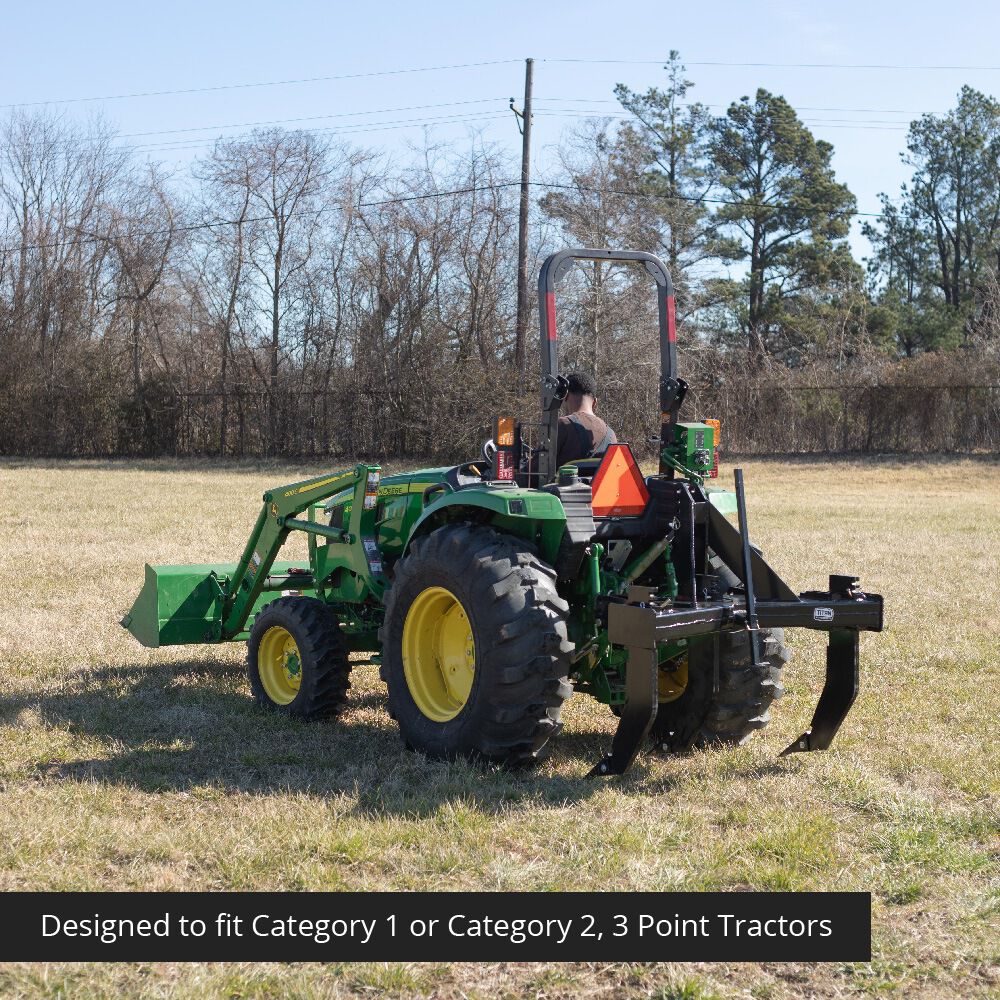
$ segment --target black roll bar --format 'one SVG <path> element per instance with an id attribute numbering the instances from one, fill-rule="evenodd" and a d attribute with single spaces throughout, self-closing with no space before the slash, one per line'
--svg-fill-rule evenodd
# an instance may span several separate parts
<path id="1" fill-rule="evenodd" d="M 538 285 L 539 296 L 541 379 L 541 405 L 546 435 L 538 466 L 541 483 L 551 482 L 557 474 L 556 462 L 559 412 L 566 390 L 565 378 L 559 375 L 555 295 L 556 285 L 574 263 L 581 260 L 640 262 L 656 282 L 658 309 L 661 370 L 660 381 L 661 451 L 670 443 L 679 405 L 687 388 L 686 383 L 676 377 L 675 303 L 672 282 L 666 266 L 656 255 L 641 251 L 622 251 L 593 248 L 577 248 L 559 251 L 546 258 L 540 270 Z M 660 473 L 671 475 L 673 470 L 665 465 L 661 459 Z"/>

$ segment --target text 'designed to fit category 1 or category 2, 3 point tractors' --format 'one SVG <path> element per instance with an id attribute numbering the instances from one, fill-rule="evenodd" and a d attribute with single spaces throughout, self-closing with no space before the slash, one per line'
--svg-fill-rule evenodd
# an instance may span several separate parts
<path id="1" fill-rule="evenodd" d="M 814 628 L 829 633 L 826 679 L 810 728 L 783 753 L 828 748 L 858 693 L 859 630 L 882 630 L 882 598 L 861 591 L 855 576 L 830 575 L 827 589 L 795 594 L 749 542 L 742 476 L 737 469 L 734 493 L 707 485 L 718 471 L 719 426 L 715 421 L 681 423 L 677 417 L 688 386 L 676 371 L 674 301 L 670 276 L 659 258 L 644 252 L 579 249 L 552 254 L 540 272 L 541 417 L 532 423 L 502 416 L 480 459 L 385 477 L 371 464 L 269 490 L 239 562 L 225 565 L 147 566 L 144 588 L 122 623 L 145 646 L 247 641 L 249 683 L 260 704 L 302 718 L 334 715 L 346 703 L 352 652 L 366 652 L 379 663 L 391 711 L 407 745 L 435 758 L 470 757 L 517 765 L 539 759 L 559 730 L 562 705 L 574 691 L 596 697 L 620 717 L 610 750 L 590 773 L 619 775 L 629 767 L 648 735 L 661 750 L 741 741 L 768 723 L 771 702 L 781 694 L 785 627 Z M 657 291 L 660 343 L 658 472 L 644 476 L 627 444 L 612 444 L 601 457 L 556 467 L 560 409 L 569 383 L 559 373 L 555 289 L 561 275 L 578 261 L 629 262 L 648 271 Z M 308 538 L 308 562 L 275 561 L 292 531 Z"/>

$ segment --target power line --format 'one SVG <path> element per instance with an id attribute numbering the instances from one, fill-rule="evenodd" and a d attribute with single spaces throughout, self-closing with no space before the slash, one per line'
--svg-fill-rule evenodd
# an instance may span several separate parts
<path id="1" fill-rule="evenodd" d="M 409 110 L 424 110 L 505 101 L 505 98 L 491 98 L 365 111 L 264 121 L 123 134 L 121 138 L 138 138 L 143 136 L 172 135 L 231 128 L 248 128 L 341 118 L 365 116 Z M 365 132 L 388 130 L 397 128 L 505 117 L 505 113 L 485 113 L 479 114 L 465 114 L 396 121 L 361 123 L 364 127 L 316 129 L 300 129 L 316 133 L 358 134 Z M 834 128 L 855 128 L 864 130 L 905 131 L 909 123 L 880 119 L 844 119 L 802 118 L 804 124 Z M 155 150 L 177 148 L 204 148 L 214 144 L 214 140 L 207 143 L 196 139 L 165 140 L 160 143 L 126 144 L 121 147 L 146 152 Z M 568 108 L 550 108 L 538 112 L 543 117 L 585 118 L 591 115 L 582 109 Z M 633 114 L 601 114 L 597 117 L 626 121 L 633 120 Z M 867 109 L 801 108 L 796 110 L 846 111 Z M 244 138 L 251 133 L 233 136 L 220 136 L 224 139 Z M 618 103 L 610 101 L 582 101 L 578 103 Z M 543 99 L 567 103 L 576 99 Z M 899 112 L 910 114 L 920 114 L 932 112 Z M 705 105 L 709 107 L 728 107 L 728 105 Z"/>
<path id="2" fill-rule="evenodd" d="M 253 128 L 337 119 L 362 117 L 416 110 L 432 110 L 497 102 L 507 102 L 507 98 L 495 97 L 360 111 L 247 122 L 183 127 L 104 136 L 59 139 L 44 145 L 73 147 L 94 145 L 103 142 L 114 142 L 119 148 L 146 151 L 176 147 L 194 142 L 199 145 L 187 148 L 196 148 L 213 145 L 215 140 L 204 142 L 197 138 L 133 144 L 117 142 L 121 139 L 176 135 L 236 128 Z M 907 123 L 890 120 L 868 119 L 804 119 L 804 123 L 845 127 L 874 128 L 878 126 L 905 127 Z M 546 117 L 590 117 L 589 113 L 581 109 L 571 108 L 550 108 L 538 112 Z M 618 106 L 617 101 L 564 98 L 542 98 L 549 103 L 611 104 Z M 358 128 L 351 127 L 352 131 L 375 131 L 401 124 L 393 121 L 385 123 L 375 121 L 360 123 Z M 406 125 L 431 124 L 469 116 L 456 115 L 409 120 Z M 801 106 L 797 111 L 869 111 L 876 114 L 875 109 L 812 108 Z M 634 116 L 630 114 L 607 113 L 596 117 L 630 121 Z M 332 128 L 328 129 L 300 129 L 304 131 L 322 132 L 331 131 L 346 132 L 346 129 Z M 884 111 L 880 113 L 924 114 L 929 112 L 898 112 Z M 228 139 L 239 138 L 251 133 L 235 136 L 219 136 Z M 705 104 L 704 107 L 729 107 L 725 105 Z"/>
<path id="3" fill-rule="evenodd" d="M 908 123 L 893 121 L 887 121 L 856 119 L 830 119 L 800 118 L 802 124 L 817 125 L 826 125 L 837 128 L 855 128 L 865 130 L 906 131 L 909 127 Z M 553 109 L 539 112 L 540 115 L 547 117 L 583 118 L 596 117 L 585 111 L 573 109 Z M 619 114 L 615 113 L 596 116 L 600 118 L 621 121 L 641 120 L 630 114 Z"/>
<path id="4" fill-rule="evenodd" d="M 411 195 L 357 203 L 357 209 L 430 200 L 436 198 L 488 191 L 495 191 L 520 185 L 518 180 L 421 194 Z M 177 233 L 271 221 L 271 215 L 238 219 L 223 219 L 176 226 L 170 229 L 155 230 L 132 234 L 133 239 L 171 235 Z M 0 254 L 10 254 L 80 245 L 89 245 L 112 241 L 110 236 L 84 236 L 46 244 L 26 245 L 0 248 Z M 290 217 L 320 215 L 333 210 L 327 206 L 315 209 L 301 209 L 290 213 Z"/>
<path id="5" fill-rule="evenodd" d="M 486 61 L 366 72 L 258 82 L 238 83 L 192 88 L 152 91 L 146 91 L 90 97 L 83 97 L 0 104 L 0 109 L 42 106 L 46 105 L 83 103 L 151 97 L 167 96 L 303 84 L 431 72 L 518 63 L 519 59 Z"/>
<path id="6" fill-rule="evenodd" d="M 505 119 L 507 115 L 506 111 L 483 112 L 384 122 L 361 123 L 357 126 L 321 128 L 306 128 L 297 130 L 314 134 L 353 135 L 425 126 L 459 124 Z M 218 140 L 236 140 L 249 137 L 253 133 L 238 133 L 233 135 L 220 136 L 217 140 L 209 140 L 199 137 L 133 145 L 121 144 L 119 148 L 140 152 L 197 150 L 214 146 Z M 800 120 L 805 124 L 817 127 L 886 131 L 905 131 L 909 127 L 904 124 L 853 122 L 849 120 L 804 118 Z M 537 116 L 551 119 L 555 118 L 576 119 L 592 117 L 585 112 L 573 109 L 553 109 L 536 112 Z M 633 116 L 613 114 L 599 116 L 620 121 L 629 121 Z"/>
<path id="7" fill-rule="evenodd" d="M 781 206 L 757 203 L 747 200 L 735 201 L 718 198 L 660 194 L 612 188 L 601 188 L 585 185 L 554 182 L 531 181 L 530 186 L 535 187 L 581 191 L 647 199 L 751 208 L 758 210 L 778 210 Z M 396 197 L 357 203 L 358 208 L 380 207 L 488 191 L 494 191 L 520 186 L 521 181 L 506 181 L 443 191 Z M 175 233 L 270 221 L 271 215 L 232 220 L 223 219 L 176 226 L 171 229 L 156 230 L 133 234 L 133 238 L 171 235 Z M 47 244 L 27 245 L 0 248 L 2 254 L 17 253 L 47 249 L 54 249 L 81 244 L 94 244 L 111 241 L 109 236 L 84 236 Z M 885 214 L 846 209 L 838 215 L 855 217 L 882 218 Z M 292 216 L 320 215 L 332 210 L 329 206 L 316 209 L 304 209 L 291 213 Z"/>
<path id="8" fill-rule="evenodd" d="M 478 62 L 295 79 L 146 92 L 7 104 L 0 108 L 13 108 L 166 95 L 210 92 L 219 90 L 240 89 L 413 73 L 417 73 L 515 63 L 519 60 L 496 60 Z M 409 110 L 426 110 L 503 100 L 502 97 L 391 108 L 241 123 L 185 127 L 125 134 L 112 138 L 138 138 L 161 135 L 175 135 L 219 129 L 248 128 L 350 117 L 360 117 Z M 941 112 L 913 112 L 889 109 L 817 108 L 802 106 L 796 110 L 852 113 L 932 114 Z M 597 60 L 555 59 L 546 61 L 560 63 L 572 63 L 662 65 L 662 60 Z M 839 120 L 835 122 L 815 119 L 810 123 L 836 127 L 873 128 L 877 125 L 896 125 L 892 122 Z M 544 103 L 619 104 L 609 99 L 539 98 Z M 132 145 L 124 144 L 123 148 L 150 150 L 180 145 L 181 140 L 156 145 L 150 144 Z M 57 140 L 55 144 L 72 145 L 101 142 L 101 137 Z M 735 64 L 691 62 L 690 65 L 786 65 L 757 63 Z M 706 107 L 722 108 L 729 105 L 705 104 Z M 566 111 L 567 116 L 580 112 Z M 682 103 L 681 107 L 690 107 L 690 103 Z"/>
<path id="9" fill-rule="evenodd" d="M 293 131 L 314 134 L 348 135 L 440 124 L 460 124 L 467 121 L 492 120 L 508 117 L 509 111 L 505 110 L 470 112 L 452 115 L 381 122 L 363 122 L 356 125 L 334 126 L 327 128 L 304 128 Z M 175 150 L 182 151 L 213 147 L 219 141 L 244 139 L 252 136 L 253 132 L 244 132 L 210 138 L 193 136 L 192 138 L 133 144 L 114 143 L 115 149 L 142 152 L 161 150 L 168 151 Z M 77 142 L 66 140 L 64 144 L 70 148 L 87 143 L 83 140 Z M 96 138 L 90 141 L 96 144 L 105 141 L 113 144 L 115 136 L 106 139 Z M 54 142 L 50 144 L 38 143 L 47 149 L 62 144 Z M 149 134 L 174 134 L 169 131 Z M 474 102 L 452 102 L 457 104 Z M 33 146 L 37 144 L 28 143 L 24 145 Z M 323 118 L 333 116 L 317 116 Z"/>
<path id="10" fill-rule="evenodd" d="M 908 71 L 987 71 L 994 72 L 1000 70 L 1000 66 L 928 64 L 865 64 L 750 62 L 745 63 L 712 61 L 692 62 L 690 65 L 759 68 L 796 68 L 819 69 L 873 70 Z"/>
<path id="11" fill-rule="evenodd" d="M 917 111 L 898 109 L 852 108 L 826 107 L 802 106 L 795 106 L 795 110 L 815 112 L 883 114 L 914 115 L 944 115 L 949 111 Z M 729 105 L 711 105 L 707 107 L 729 107 Z"/>
<path id="12" fill-rule="evenodd" d="M 856 113 L 912 115 L 918 115 L 931 114 L 936 115 L 947 114 L 948 110 L 938 111 L 874 108 L 859 108 L 825 107 L 795 105 L 795 110 L 801 111 L 822 112 Z M 539 102 L 564 103 L 600 104 L 609 104 L 621 106 L 621 102 L 612 98 L 598 99 L 588 99 L 552 97 L 550 98 L 538 98 Z M 699 105 L 710 108 L 728 108 L 731 104 L 722 104 L 699 102 L 678 102 L 677 107 L 688 108 Z"/>
<path id="13" fill-rule="evenodd" d="M 397 107 L 270 120 L 202 126 L 187 126 L 178 128 L 128 133 L 119 133 L 109 136 L 68 137 L 47 143 L 37 143 L 48 147 L 59 145 L 74 146 L 89 145 L 122 139 L 172 135 L 236 128 L 256 128 L 268 126 L 294 124 L 302 122 L 369 116 L 417 110 L 431 110 L 452 107 L 504 102 L 506 107 L 506 96 Z M 123 148 L 137 148 L 129 144 L 124 144 Z M 32 142 L 25 145 L 37 145 Z"/>
<path id="14" fill-rule="evenodd" d="M 367 122 L 354 126 L 319 128 L 306 128 L 297 130 L 314 134 L 357 134 L 440 124 L 460 124 L 473 121 L 505 119 L 509 116 L 505 110 L 494 112 L 487 111 L 385 122 Z M 217 140 L 205 140 L 199 136 L 188 139 L 166 140 L 162 142 L 118 146 L 124 149 L 146 152 L 158 150 L 188 150 L 213 146 Z M 541 116 L 551 118 L 572 118 L 591 117 L 588 113 L 579 109 L 558 108 L 538 112 Z M 626 114 L 601 115 L 600 117 L 618 120 L 630 120 L 633 116 Z M 239 133 L 235 135 L 220 136 L 219 139 L 231 140 L 249 137 L 253 133 Z M 149 134 L 174 134 L 186 131 L 196 131 L 200 129 L 180 130 Z M 805 120 L 823 124 L 825 119 Z M 452 102 L 453 104 L 476 103 L 481 102 Z M 443 104 L 427 107 L 445 107 L 451 105 Z M 308 120 L 304 119 L 290 119 L 285 121 Z M 280 124 L 276 122 L 256 124 Z M 484 104 L 493 99 L 484 99 Z M 858 127 L 867 127 L 861 122 Z M 219 127 L 241 127 L 235 125 Z M 321 118 L 336 116 L 315 116 Z"/>
<path id="15" fill-rule="evenodd" d="M 9 109 L 196 94 L 349 80 L 388 76 L 457 70 L 520 63 L 521 59 L 502 59 L 419 67 L 414 67 L 266 81 L 243 82 L 196 87 L 141 91 L 94 96 L 50 99 L 0 104 L 0 109 Z M 684 60 L 686 66 L 761 68 L 786 68 L 909 71 L 999 71 L 1000 66 L 928 64 L 874 64 L 767 62 L 743 62 Z M 663 66 L 667 60 L 555 58 L 539 61 L 557 64 L 610 65 L 638 65 Z"/>
<path id="16" fill-rule="evenodd" d="M 507 118 L 509 111 L 484 112 L 461 115 L 443 116 L 436 118 L 404 120 L 386 123 L 366 123 L 355 126 L 303 129 L 299 131 L 316 135 L 327 134 L 336 136 L 361 134 L 441 124 L 462 124 Z M 118 147 L 138 152 L 166 151 L 184 151 L 214 147 L 219 140 L 238 140 L 250 137 L 253 133 L 239 133 L 210 140 L 195 138 L 168 142 Z"/>
<path id="17" fill-rule="evenodd" d="M 439 197 L 445 197 L 478 192 L 500 190 L 511 187 L 518 186 L 520 182 L 516 181 L 498 182 L 487 185 L 480 185 L 440 192 L 432 192 L 416 195 L 396 197 L 368 202 L 358 202 L 359 207 L 373 207 L 427 200 Z"/>
<path id="18" fill-rule="evenodd" d="M 890 131 L 901 132 L 908 131 L 909 126 L 902 124 L 897 125 L 883 124 L 873 124 L 869 125 L 861 123 L 846 124 L 838 124 L 834 121 L 830 121 L 822 119 L 800 119 L 804 124 L 808 124 L 814 127 L 824 127 L 838 129 L 848 129 L 882 131 Z"/>
<path id="19" fill-rule="evenodd" d="M 314 134 L 353 135 L 443 124 L 462 124 L 506 118 L 506 111 L 485 111 L 399 120 L 361 122 L 357 125 L 305 128 L 297 130 Z M 124 134 L 121 138 L 140 138 L 144 136 L 177 135 L 215 129 L 250 127 L 367 116 L 411 109 L 415 110 L 443 108 L 503 101 L 502 97 L 365 111 L 213 126 L 193 127 Z M 134 144 L 114 142 L 119 137 L 100 137 L 56 140 L 48 145 L 74 147 L 106 141 L 114 143 L 116 148 L 140 153 L 193 151 L 213 147 L 220 140 L 237 140 L 251 136 L 251 131 L 228 135 L 220 135 L 213 139 L 198 136 Z M 906 123 L 895 123 L 886 120 L 802 118 L 804 124 L 821 127 L 889 131 L 905 131 Z M 537 113 L 544 118 L 586 118 L 591 116 L 587 111 L 573 108 L 551 108 Z M 597 117 L 629 122 L 634 116 L 628 113 L 603 114 Z"/>
<path id="20" fill-rule="evenodd" d="M 717 198 L 684 196 L 679 194 L 671 195 L 664 195 L 648 192 L 610 188 L 601 188 L 584 185 L 552 182 L 536 182 L 536 186 L 581 191 L 600 194 L 608 194 L 645 199 L 679 201 L 696 204 L 708 204 L 765 210 L 779 210 L 782 206 L 758 203 L 748 200 L 735 201 Z M 856 210 L 844 211 L 837 213 L 842 216 L 882 218 L 885 213 L 875 213 Z"/>
<path id="21" fill-rule="evenodd" d="M 929 71 L 943 70 L 958 71 L 1000 71 L 1000 66 L 921 64 L 862 64 L 828 63 L 762 62 L 697 61 L 684 59 L 682 64 L 689 66 L 752 68 L 787 68 L 872 70 Z M 610 65 L 649 65 L 664 66 L 667 60 L 592 59 L 570 58 L 541 59 L 542 62 L 573 64 Z"/>
<path id="22" fill-rule="evenodd" d="M 506 102 L 507 98 L 503 97 L 487 98 L 369 110 L 365 111 L 347 112 L 272 120 L 225 124 L 133 133 L 123 133 L 117 138 L 139 138 L 148 136 L 177 134 L 235 128 L 255 128 L 267 126 L 292 124 L 303 122 L 365 116 L 419 110 L 427 110 L 496 102 Z"/>

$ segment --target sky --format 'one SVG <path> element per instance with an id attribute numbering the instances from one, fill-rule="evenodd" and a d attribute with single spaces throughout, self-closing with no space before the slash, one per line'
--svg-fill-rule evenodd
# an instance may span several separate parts
<path id="1" fill-rule="evenodd" d="M 895 194 L 908 174 L 900 161 L 908 122 L 919 113 L 949 110 L 963 83 L 1000 96 L 1000 3 L 956 1 L 944 6 L 909 2 L 773 3 L 665 3 L 660 6 L 581 0 L 574 2 L 480 4 L 421 0 L 415 3 L 183 0 L 164 3 L 50 1 L 31 4 L 0 0 L 0 31 L 5 43 L 0 68 L 0 105 L 44 106 L 76 119 L 100 115 L 120 132 L 120 139 L 180 173 L 219 136 L 245 133 L 252 124 L 277 122 L 321 131 L 398 158 L 429 129 L 433 139 L 469 143 L 471 129 L 518 156 L 521 141 L 507 100 L 522 101 L 525 57 L 535 58 L 534 166 L 537 177 L 552 173 L 557 142 L 585 115 L 620 114 L 612 89 L 619 81 L 638 91 L 664 82 L 662 64 L 671 48 L 679 50 L 695 86 L 689 95 L 721 115 L 730 102 L 762 86 L 787 98 L 817 137 L 833 143 L 836 174 L 856 194 L 859 211 L 877 213 L 879 191 Z M 851 239 L 856 256 L 869 252 L 858 221 Z"/>

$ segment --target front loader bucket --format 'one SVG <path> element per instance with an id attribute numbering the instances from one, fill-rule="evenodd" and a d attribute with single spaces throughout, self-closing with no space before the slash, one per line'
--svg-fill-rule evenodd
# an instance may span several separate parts
<path id="1" fill-rule="evenodd" d="M 145 583 L 130 612 L 121 620 L 121 624 L 144 646 L 154 648 L 162 646 L 220 642 L 220 626 L 225 588 L 237 568 L 237 564 L 169 565 L 152 566 L 147 564 L 145 568 Z M 272 572 L 278 574 L 303 568 L 302 563 L 284 562 L 273 564 Z M 256 603 L 255 608 L 277 598 L 281 594 L 265 591 Z"/>
<path id="2" fill-rule="evenodd" d="M 145 583 L 131 610 L 120 622 L 142 645 L 152 648 L 163 646 L 206 642 L 212 628 L 221 618 L 223 593 L 216 574 L 223 577 L 235 570 L 235 565 L 219 566 L 204 565 L 154 566 L 146 564 Z"/>

